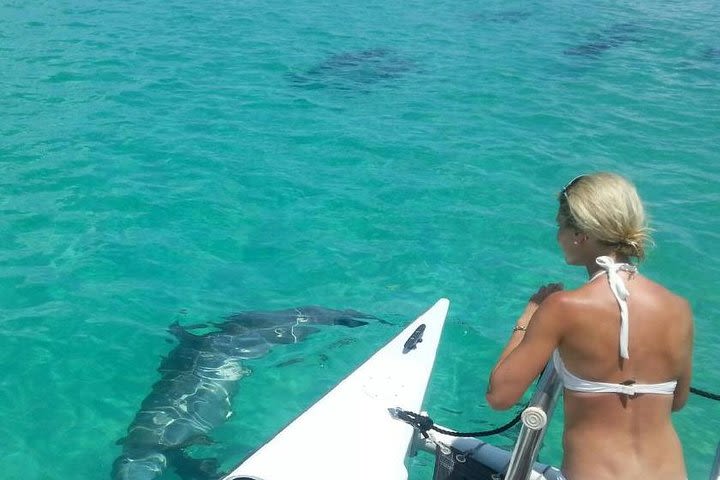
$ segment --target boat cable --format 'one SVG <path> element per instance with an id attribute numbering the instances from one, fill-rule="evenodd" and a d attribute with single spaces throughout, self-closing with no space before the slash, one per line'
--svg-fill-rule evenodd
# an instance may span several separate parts
<path id="1" fill-rule="evenodd" d="M 388 410 L 393 417 L 409 424 L 419 431 L 424 438 L 428 438 L 428 431 L 433 430 L 439 433 L 457 437 L 480 437 L 489 436 L 501 433 L 515 426 L 521 419 L 522 413 L 529 404 L 526 404 L 516 416 L 509 422 L 499 427 L 493 429 L 471 432 L 458 432 L 446 429 L 437 425 L 429 416 L 397 408 L 389 408 Z"/>
<path id="2" fill-rule="evenodd" d="M 708 392 L 691 386 L 690 388 L 690 392 L 697 395 L 710 399 L 718 401 L 720 401 L 720 395 L 715 393 Z"/>
<path id="3" fill-rule="evenodd" d="M 520 410 L 520 412 L 511 420 L 505 424 L 492 429 L 472 432 L 458 432 L 446 429 L 435 424 L 429 416 L 405 410 L 398 407 L 394 408 L 387 408 L 392 417 L 398 419 L 407 423 L 414 427 L 424 438 L 428 438 L 428 431 L 433 430 L 439 433 L 455 437 L 483 437 L 490 436 L 505 432 L 517 424 L 522 418 L 522 414 L 529 405 L 528 401 Z M 545 372 L 547 365 L 535 381 L 537 385 Z"/>
<path id="4" fill-rule="evenodd" d="M 482 437 L 495 435 L 506 431 L 516 425 L 521 419 L 523 411 L 528 407 L 529 403 L 519 409 L 521 410 L 512 420 L 501 426 L 488 430 L 469 432 L 458 432 L 446 429 L 435 424 L 430 416 L 398 408 L 389 408 L 388 410 L 393 417 L 409 424 L 419 431 L 424 438 L 428 438 L 428 431 L 433 430 L 439 433 L 455 437 Z M 690 387 L 690 392 L 697 395 L 713 400 L 720 401 L 720 395 L 702 390 L 694 387 Z"/>

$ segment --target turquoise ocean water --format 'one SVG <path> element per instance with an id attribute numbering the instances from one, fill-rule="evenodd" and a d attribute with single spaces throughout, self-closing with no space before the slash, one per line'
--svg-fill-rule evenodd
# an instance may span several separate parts
<path id="1" fill-rule="evenodd" d="M 635 180 L 651 215 L 656 244 L 642 270 L 690 299 L 696 315 L 695 387 L 719 392 L 720 292 L 720 2 L 704 0 L 641 2 L 437 1 L 389 2 L 313 1 L 87 1 L 27 2 L 0 0 L 0 332 L 0 471 L 5 479 L 107 478 L 126 428 L 155 380 L 160 359 L 172 348 L 166 326 L 218 320 L 240 310 L 269 310 L 310 304 L 362 310 L 393 322 L 356 329 L 327 328 L 300 344 L 281 347 L 247 365 L 253 374 L 242 379 L 233 417 L 213 434 L 215 445 L 196 448 L 196 456 L 215 456 L 228 468 L 280 428 L 439 297 L 451 298 L 451 310 L 427 400 L 427 409 L 437 422 L 462 430 L 490 429 L 516 412 L 492 412 L 484 402 L 487 375 L 526 299 L 540 283 L 561 280 L 570 288 L 583 282 L 583 271 L 565 266 L 555 244 L 555 194 L 567 180 L 582 172 L 613 169 Z M 673 418 L 682 439 L 691 479 L 706 479 L 720 433 L 720 404 L 696 396 Z M 540 459 L 559 462 L 561 421 L 552 424 Z M 410 479 L 428 479 L 432 460 L 423 453 L 410 461 Z M 495 440 L 504 446 L 513 443 L 511 434 Z"/>

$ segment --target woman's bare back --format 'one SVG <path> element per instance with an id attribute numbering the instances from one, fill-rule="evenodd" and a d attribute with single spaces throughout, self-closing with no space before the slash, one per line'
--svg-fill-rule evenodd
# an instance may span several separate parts
<path id="1" fill-rule="evenodd" d="M 622 274 L 630 295 L 628 299 L 629 321 L 629 359 L 623 359 L 618 352 L 620 324 L 618 303 L 609 288 L 607 278 L 601 277 L 576 290 L 557 294 L 567 296 L 567 308 L 564 313 L 567 326 L 559 349 L 567 370 L 587 380 L 625 384 L 633 383 L 650 384 L 678 380 L 675 395 L 598 393 L 594 394 L 565 391 L 564 471 L 568 478 L 628 479 L 633 478 L 686 478 L 681 445 L 670 419 L 670 412 L 684 405 L 689 387 L 689 358 L 692 341 L 692 316 L 686 301 L 639 274 L 630 276 Z"/>

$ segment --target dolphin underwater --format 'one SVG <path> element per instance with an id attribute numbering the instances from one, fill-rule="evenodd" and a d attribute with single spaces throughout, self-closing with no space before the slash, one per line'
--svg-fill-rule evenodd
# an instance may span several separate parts
<path id="1" fill-rule="evenodd" d="M 207 434 L 227 419 L 232 413 L 232 399 L 237 389 L 238 380 L 248 373 L 242 366 L 242 361 L 263 356 L 276 344 L 296 343 L 320 329 L 311 325 L 337 325 L 352 327 L 366 325 L 370 319 L 379 320 L 375 317 L 353 310 L 337 310 L 312 306 L 277 311 L 245 312 L 230 316 L 224 322 L 212 325 L 213 331 L 200 335 L 194 334 L 176 322 L 168 329 L 179 342 L 158 367 L 161 377 L 153 386 L 128 428 L 126 437 L 117 443 L 124 445 L 122 453 L 113 463 L 112 480 L 150 480 L 158 478 L 171 466 L 183 480 L 217 478 L 217 461 L 213 459 L 195 459 L 188 456 L 183 450 L 191 445 L 211 443 Z"/>

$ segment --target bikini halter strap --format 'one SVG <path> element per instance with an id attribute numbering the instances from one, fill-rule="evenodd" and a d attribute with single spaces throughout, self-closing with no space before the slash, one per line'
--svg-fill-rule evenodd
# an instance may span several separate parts
<path id="1" fill-rule="evenodd" d="M 626 263 L 615 263 L 611 257 L 605 256 L 596 257 L 596 263 L 607 272 L 608 280 L 611 290 L 619 305 L 621 317 L 620 334 L 620 354 L 622 358 L 629 359 L 628 347 L 629 339 L 629 327 L 627 299 L 629 296 L 629 292 L 622 277 L 618 274 L 621 270 L 632 274 L 637 271 L 637 267 Z"/>

